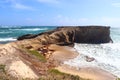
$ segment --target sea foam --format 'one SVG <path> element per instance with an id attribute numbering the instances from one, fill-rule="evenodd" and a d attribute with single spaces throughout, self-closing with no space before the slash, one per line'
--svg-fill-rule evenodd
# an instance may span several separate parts
<path id="1" fill-rule="evenodd" d="M 119 77 L 120 77 L 120 47 L 119 49 L 120 43 L 116 43 L 100 44 L 79 44 L 75 43 L 74 49 L 75 48 L 79 54 L 77 57 L 68 61 L 66 61 L 63 63 L 70 65 L 70 66 L 74 66 L 78 68 L 83 67 L 97 67 L 109 72 Z M 88 56 L 94 58 L 95 60 L 91 62 L 87 62 L 86 60 L 86 56 Z"/>
<path id="2" fill-rule="evenodd" d="M 10 37 L 8 38 L 0 38 L 0 41 L 16 41 L 17 39 Z"/>
<path id="3" fill-rule="evenodd" d="M 21 29 L 8 29 L 11 30 L 15 30 L 28 31 L 38 31 L 43 30 L 47 30 L 49 28 L 23 28 L 25 29 L 21 28 L 23 29 L 19 28 Z"/>

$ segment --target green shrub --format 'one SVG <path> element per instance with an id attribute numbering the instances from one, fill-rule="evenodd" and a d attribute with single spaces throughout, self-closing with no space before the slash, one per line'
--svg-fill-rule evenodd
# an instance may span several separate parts
<path id="1" fill-rule="evenodd" d="M 49 72 L 57 75 L 57 74 L 60 75 L 65 75 L 65 73 L 61 72 L 56 69 L 53 69 L 49 70 Z"/>
<path id="2" fill-rule="evenodd" d="M 0 70 L 5 73 L 5 65 L 0 64 L 2 65 L 0 65 Z"/>

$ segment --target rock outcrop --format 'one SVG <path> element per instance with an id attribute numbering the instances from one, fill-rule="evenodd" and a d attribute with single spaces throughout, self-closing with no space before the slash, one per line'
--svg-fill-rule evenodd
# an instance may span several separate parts
<path id="1" fill-rule="evenodd" d="M 21 35 L 18 39 L 18 40 L 22 40 L 24 37 L 24 39 L 28 39 L 37 37 L 37 35 L 31 34 L 27 34 L 22 36 Z"/>
<path id="2" fill-rule="evenodd" d="M 33 35 L 24 35 L 20 37 L 18 37 L 18 40 L 22 40 L 27 39 L 35 38 L 40 41 L 41 44 L 58 44 L 63 45 L 70 44 L 75 42 L 76 43 L 90 43 L 94 44 L 107 43 L 112 42 L 111 38 L 110 37 L 110 27 L 108 26 L 80 26 L 74 27 L 68 26 L 66 27 L 59 27 L 56 29 L 51 31 L 45 32 L 39 34 Z"/>

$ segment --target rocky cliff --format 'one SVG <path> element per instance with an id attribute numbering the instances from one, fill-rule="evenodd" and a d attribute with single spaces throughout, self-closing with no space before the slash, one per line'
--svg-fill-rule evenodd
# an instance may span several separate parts
<path id="1" fill-rule="evenodd" d="M 39 40 L 41 42 L 39 43 L 46 44 L 62 44 L 60 45 L 70 44 L 75 42 L 76 43 L 90 43 L 94 44 L 107 43 L 112 42 L 111 38 L 110 37 L 110 27 L 106 26 L 76 26 L 78 27 L 72 26 L 68 26 L 64 27 L 59 27 L 54 30 L 46 32 L 45 32 L 38 34 L 34 35 L 32 34 L 24 35 L 20 37 L 18 37 L 18 40 L 28 39 L 35 38 Z"/>

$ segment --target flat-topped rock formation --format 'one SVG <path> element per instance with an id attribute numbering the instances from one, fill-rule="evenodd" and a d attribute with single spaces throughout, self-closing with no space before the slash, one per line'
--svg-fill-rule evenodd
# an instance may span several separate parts
<path id="1" fill-rule="evenodd" d="M 39 34 L 33 35 L 34 34 L 29 34 L 18 37 L 18 40 L 30 39 L 35 38 L 39 40 L 42 44 L 59 44 L 64 45 L 74 43 L 89 43 L 94 44 L 107 43 L 112 42 L 111 38 L 110 37 L 110 27 L 108 26 L 75 26 L 77 27 L 73 26 L 67 26 L 63 27 L 59 27 L 51 31 L 45 32 Z"/>

